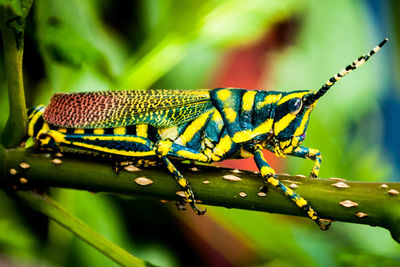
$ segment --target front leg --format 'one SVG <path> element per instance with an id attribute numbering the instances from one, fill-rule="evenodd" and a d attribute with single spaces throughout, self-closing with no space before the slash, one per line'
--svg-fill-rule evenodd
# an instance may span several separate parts
<path id="1" fill-rule="evenodd" d="M 314 161 L 314 165 L 312 171 L 310 175 L 313 178 L 319 177 L 318 176 L 320 169 L 322 158 L 320 151 L 316 149 L 299 146 L 291 153 L 289 155 L 303 158 L 307 159 L 312 160 Z"/>
<path id="2" fill-rule="evenodd" d="M 269 183 L 280 190 L 300 208 L 307 214 L 307 216 L 317 223 L 322 230 L 328 230 L 331 222 L 320 218 L 314 210 L 308 203 L 305 199 L 300 196 L 291 189 L 286 187 L 285 185 L 278 180 L 274 170 L 270 166 L 266 160 L 263 155 L 263 149 L 261 145 L 256 145 L 254 151 L 254 157 L 256 164 L 260 171 L 263 178 Z"/>

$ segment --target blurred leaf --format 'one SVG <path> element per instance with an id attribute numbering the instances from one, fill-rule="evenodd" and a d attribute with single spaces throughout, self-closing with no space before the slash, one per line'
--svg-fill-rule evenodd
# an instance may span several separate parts
<path id="1" fill-rule="evenodd" d="M 0 235 L 0 254 L 8 255 L 16 259 L 30 259 L 38 256 L 40 252 L 38 249 L 40 242 L 26 225 L 26 223 L 21 216 L 18 209 L 15 209 L 15 205 L 5 193 L 0 189 L 0 233 L 4 233 Z"/>
<path id="2" fill-rule="evenodd" d="M 155 26 L 151 33 L 144 42 L 138 53 L 128 65 L 121 79 L 121 88 L 148 88 L 180 62 L 187 57 L 190 46 L 201 43 L 204 49 L 212 50 L 236 46 L 254 40 L 275 23 L 282 20 L 292 14 L 298 7 L 293 0 L 280 1 L 278 5 L 275 1 L 253 1 L 249 3 L 244 1 L 230 0 L 228 1 L 202 1 L 200 6 L 191 2 L 171 8 L 167 22 L 160 20 L 160 25 Z"/>

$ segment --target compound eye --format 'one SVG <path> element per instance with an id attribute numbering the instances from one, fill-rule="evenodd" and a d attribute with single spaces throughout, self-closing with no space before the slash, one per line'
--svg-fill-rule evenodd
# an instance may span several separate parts
<path id="1" fill-rule="evenodd" d="M 302 107 L 302 103 L 303 105 L 301 98 L 292 98 L 289 103 L 289 112 L 293 115 L 297 115 L 300 111 Z"/>

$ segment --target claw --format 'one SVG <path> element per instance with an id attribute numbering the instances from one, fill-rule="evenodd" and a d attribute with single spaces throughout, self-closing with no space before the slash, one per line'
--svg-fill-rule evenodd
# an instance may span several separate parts
<path id="1" fill-rule="evenodd" d="M 192 208 L 196 214 L 197 215 L 204 215 L 206 213 L 207 209 L 204 209 L 202 210 L 197 207 L 194 201 L 190 202 Z"/>
<path id="2" fill-rule="evenodd" d="M 320 219 L 316 220 L 316 223 L 319 225 L 320 229 L 324 231 L 329 229 L 331 225 L 332 220 L 318 218 Z"/>

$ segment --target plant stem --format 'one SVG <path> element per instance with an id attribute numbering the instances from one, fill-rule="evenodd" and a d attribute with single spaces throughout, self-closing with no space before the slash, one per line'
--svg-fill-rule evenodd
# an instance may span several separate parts
<path id="1" fill-rule="evenodd" d="M 38 187 L 64 187 L 99 192 L 109 192 L 150 196 L 159 199 L 180 200 L 177 192 L 181 190 L 164 168 L 144 168 L 133 172 L 121 171 L 118 176 L 112 169 L 112 164 L 96 160 L 69 158 L 63 158 L 61 164 L 54 164 L 47 154 L 32 154 L 22 149 L 12 149 L 6 151 L 4 165 L 0 167 L 4 178 L 0 180 L 0 185 L 6 187 L 16 187 L 20 189 L 28 189 Z M 328 219 L 383 227 L 389 230 L 396 241 L 400 242 L 400 196 L 394 190 L 400 191 L 400 183 L 386 183 L 386 186 L 381 183 L 342 181 L 347 187 L 334 186 L 341 181 L 330 179 L 314 179 L 297 176 L 279 176 L 280 180 L 288 186 L 292 184 L 298 185 L 295 191 L 309 201 L 322 218 Z M 305 216 L 301 210 L 277 191 L 269 187 L 268 193 L 263 197 L 259 189 L 266 186 L 260 176 L 252 172 L 244 172 L 236 173 L 229 169 L 219 168 L 208 166 L 197 166 L 194 170 L 191 165 L 181 164 L 177 167 L 190 182 L 197 198 L 201 200 L 203 204 L 269 212 L 299 216 Z M 152 183 L 148 185 L 140 185 L 136 179 L 140 177 L 148 178 Z M 346 207 L 339 203 L 347 200 L 354 202 L 356 206 Z M 226 179 L 226 175 L 233 175 L 242 179 L 237 181 Z M 23 161 L 31 166 L 27 169 L 22 169 L 19 165 Z M 20 184 L 20 177 L 26 178 L 28 182 L 24 184 Z M 18 172 L 15 176 L 9 173 L 10 169 L 14 169 Z"/>
<path id="2" fill-rule="evenodd" d="M 42 213 L 59 224 L 96 249 L 117 263 L 123 266 L 153 266 L 149 263 L 145 262 L 145 261 L 135 257 L 113 243 L 106 239 L 81 221 L 74 217 L 62 208 L 56 201 L 45 195 L 41 195 L 34 192 L 17 191 L 14 197 L 30 207 Z"/>
<path id="3" fill-rule="evenodd" d="M 31 3 L 27 3 L 27 6 L 22 6 L 21 16 L 15 14 L 16 10 L 8 6 L 0 6 L 0 27 L 3 43 L 5 63 L 5 69 L 8 87 L 9 105 L 9 117 L 2 135 L 2 143 L 7 147 L 13 147 L 20 143 L 25 135 L 26 130 L 27 120 L 23 81 L 22 70 L 23 48 L 23 29 L 26 16 L 29 11 Z"/>

